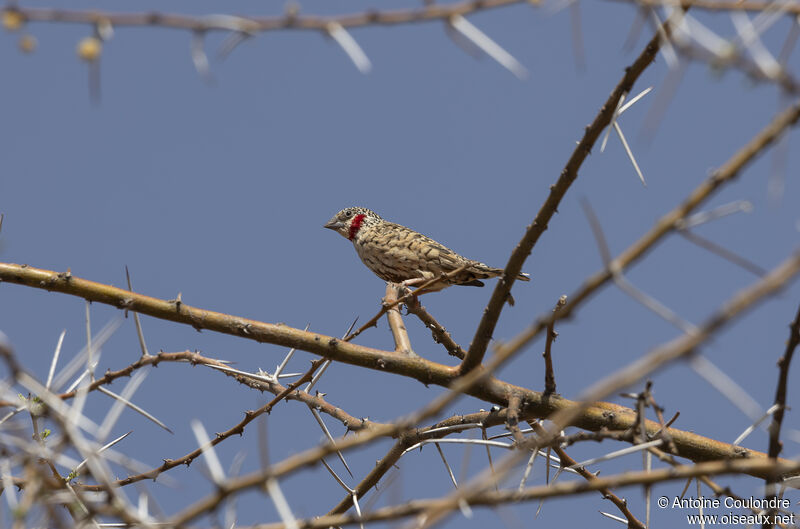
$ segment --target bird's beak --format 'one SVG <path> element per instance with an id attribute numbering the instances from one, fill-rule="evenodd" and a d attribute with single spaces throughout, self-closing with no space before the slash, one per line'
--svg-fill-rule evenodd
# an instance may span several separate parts
<path id="1" fill-rule="evenodd" d="M 332 219 L 332 220 L 325 224 L 323 227 L 328 229 L 337 230 L 343 227 L 344 227 L 344 223 Z"/>

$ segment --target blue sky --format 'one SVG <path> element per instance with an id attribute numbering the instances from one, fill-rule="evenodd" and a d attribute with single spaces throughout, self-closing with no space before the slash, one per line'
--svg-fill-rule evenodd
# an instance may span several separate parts
<path id="1" fill-rule="evenodd" d="M 439 23 L 355 29 L 351 32 L 374 64 L 371 73 L 362 76 L 335 42 L 313 32 L 286 31 L 264 34 L 241 44 L 224 62 L 215 57 L 224 35 L 213 34 L 206 40 L 214 82 L 206 83 L 192 66 L 187 32 L 155 28 L 118 28 L 101 55 L 102 102 L 89 101 L 86 65 L 75 57 L 75 45 L 90 29 L 80 25 L 34 24 L 27 28 L 39 41 L 32 55 L 18 53 L 14 33 L 1 35 L 0 210 L 5 216 L 0 258 L 123 287 L 128 265 L 136 291 L 169 300 L 179 294 L 190 305 L 337 335 L 343 333 L 357 314 L 364 321 L 376 312 L 385 287 L 358 259 L 349 242 L 321 227 L 338 209 L 356 204 L 423 232 L 469 257 L 503 267 L 588 124 L 653 31 L 646 26 L 631 52 L 622 48 L 636 11 L 624 2 L 583 2 L 581 8 L 586 69 L 575 68 L 569 11 L 520 5 L 468 17 L 529 69 L 530 77 L 522 82 L 489 58 L 474 59 L 451 41 Z M 515 307 L 506 309 L 493 337 L 508 340 L 603 265 L 579 200 L 587 199 L 597 213 L 614 255 L 624 249 L 767 123 L 785 102 L 774 86 L 754 83 L 734 70 L 721 75 L 693 62 L 654 131 L 643 135 L 645 119 L 662 96 L 668 68 L 661 55 L 634 89 L 656 88 L 620 120 L 649 185 L 642 187 L 617 138 L 612 137 L 604 154 L 595 148 L 525 267 L 534 281 L 514 285 Z M 124 415 L 118 431 L 135 430 L 124 451 L 153 466 L 194 449 L 189 420 L 199 417 L 210 431 L 223 431 L 267 398 L 203 368 L 164 364 L 152 371 L 134 399 L 172 426 L 174 437 L 134 414 Z M 562 327 L 554 350 L 558 391 L 568 398 L 680 332 L 614 288 L 607 286 Z M 703 209 L 745 199 L 754 209 L 701 226 L 697 232 L 769 269 L 798 247 L 797 135 L 790 134 L 786 150 L 785 189 L 781 200 L 770 199 L 767 186 L 776 158 L 764 155 Z M 688 320 L 698 324 L 734 292 L 756 280 L 751 274 L 673 235 L 628 272 L 628 279 Z M 796 284 L 708 343 L 703 352 L 766 409 L 772 404 L 776 368 L 800 294 Z M 29 370 L 44 378 L 60 331 L 66 328 L 65 355 L 74 355 L 85 342 L 83 300 L 5 284 L 0 291 L 0 324 Z M 419 407 L 443 390 L 380 373 L 336 364 L 323 376 L 318 389 L 351 414 L 386 421 Z M 669 366 L 654 377 L 656 396 L 669 415 L 681 411 L 677 427 L 731 442 L 751 421 L 686 365 Z M 238 370 L 273 369 L 286 351 L 144 317 L 143 326 L 150 350 L 195 350 L 235 362 Z M 490 289 L 453 288 L 424 298 L 424 303 L 465 348 L 491 294 Z M 383 492 L 381 503 L 448 493 L 448 477 L 431 447 L 403 458 L 396 492 Z M 297 403 L 288 403 L 273 412 L 268 421 L 271 457 L 276 460 L 317 443 L 321 434 L 312 416 Z M 290 478 L 282 486 L 297 515 L 319 515 L 343 497 L 341 488 L 318 468 Z M 196 13 L 277 14 L 284 6 L 252 2 L 117 2 L 114 9 Z M 543 523 L 605 524 L 596 511 L 613 509 L 597 495 L 546 503 L 538 519 Z M 196 465 L 170 472 L 180 486 L 151 485 L 168 514 L 213 489 Z M 536 389 L 543 388 L 542 343 L 537 342 L 500 372 L 501 378 Z M 105 347 L 99 371 L 127 366 L 139 356 L 134 323 L 128 318 Z M 244 469 L 258 466 L 255 430 L 223 445 L 219 453 L 227 466 L 240 450 L 246 453 Z M 240 524 L 277 519 L 270 503 L 254 492 L 241 499 Z M 414 347 L 425 358 L 451 362 L 418 321 L 406 318 Z M 387 442 L 348 456 L 359 480 L 389 446 Z M 303 14 L 356 12 L 368 3 L 303 2 Z M 451 449 L 450 462 L 474 470 L 486 465 L 484 451 Z M 389 329 L 383 324 L 358 338 L 361 344 L 391 349 Z M 493 511 L 479 511 L 474 522 L 455 517 L 446 527 L 481 527 L 497 520 Z M 726 37 L 734 33 L 727 16 L 695 15 Z M 790 23 L 781 20 L 764 37 L 773 50 L 779 49 Z M 92 305 L 93 329 L 121 315 L 115 309 Z M 489 405 L 463 397 L 446 414 L 471 412 Z M 575 459 L 609 450 L 612 445 L 574 446 Z M 100 419 L 112 402 L 97 394 L 88 410 Z M 604 474 L 642 465 L 639 457 L 602 468 Z M 733 480 L 742 496 L 758 493 L 755 480 Z M 623 493 L 643 518 L 642 494 L 633 488 Z M 743 444 L 765 451 L 767 436 L 758 431 Z M 659 511 L 654 516 L 663 525 L 680 520 L 680 513 Z M 538 504 L 513 509 L 522 520 L 530 520 Z M 295 370 L 304 370 L 311 356 L 298 355 Z M 797 443 L 787 441 L 786 455 L 797 455 Z M 798 420 L 789 412 L 785 425 L 796 430 Z M 74 8 L 99 6 L 90 2 L 72 2 Z M 672 485 L 663 492 L 677 495 L 681 486 Z M 328 420 L 334 434 L 344 428 Z"/>

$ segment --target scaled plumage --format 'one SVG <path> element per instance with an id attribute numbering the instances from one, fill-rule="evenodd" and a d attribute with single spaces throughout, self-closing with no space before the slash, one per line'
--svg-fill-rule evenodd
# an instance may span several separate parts
<path id="1" fill-rule="evenodd" d="M 352 241 L 359 256 L 366 266 L 383 280 L 408 285 L 416 285 L 466 266 L 464 270 L 447 280 L 438 281 L 424 289 L 434 291 L 453 285 L 484 286 L 480 280 L 502 275 L 503 269 L 489 267 L 483 263 L 465 258 L 430 238 L 402 225 L 386 221 L 373 211 L 359 207 L 350 207 L 340 211 L 324 225 Z M 517 279 L 529 281 L 527 274 L 520 274 Z"/>

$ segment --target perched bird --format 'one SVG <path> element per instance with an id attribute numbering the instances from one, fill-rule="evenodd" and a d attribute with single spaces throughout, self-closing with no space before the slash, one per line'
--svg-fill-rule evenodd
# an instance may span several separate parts
<path id="1" fill-rule="evenodd" d="M 383 280 L 408 286 L 417 285 L 465 267 L 451 278 L 442 279 L 426 287 L 425 291 L 436 291 L 452 285 L 485 286 L 480 280 L 502 275 L 503 269 L 489 267 L 483 263 L 465 258 L 430 238 L 402 225 L 386 221 L 372 210 L 359 207 L 350 207 L 340 211 L 323 226 L 333 230 L 353 242 L 356 252 L 367 267 Z M 529 281 L 528 274 L 520 274 L 517 279 Z"/>

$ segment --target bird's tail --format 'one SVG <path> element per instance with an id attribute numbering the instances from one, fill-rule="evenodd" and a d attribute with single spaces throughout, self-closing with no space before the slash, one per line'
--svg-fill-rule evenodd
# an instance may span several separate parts
<path id="1" fill-rule="evenodd" d="M 518 280 L 525 281 L 530 281 L 530 275 L 527 273 L 520 273 L 517 277 Z"/>

